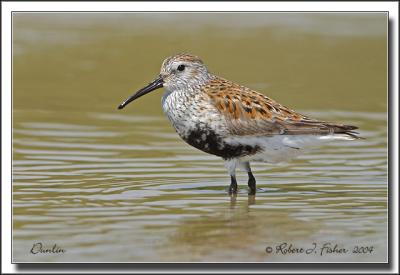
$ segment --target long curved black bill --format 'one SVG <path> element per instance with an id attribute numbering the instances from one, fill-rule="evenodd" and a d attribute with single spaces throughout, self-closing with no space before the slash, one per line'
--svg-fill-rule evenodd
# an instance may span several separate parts
<path id="1" fill-rule="evenodd" d="M 163 87 L 163 80 L 160 75 L 160 77 L 156 78 L 153 82 L 150 83 L 145 87 L 141 89 L 134 94 L 123 102 L 118 106 L 118 109 L 122 109 L 131 102 L 140 97 L 150 92 L 159 88 Z"/>

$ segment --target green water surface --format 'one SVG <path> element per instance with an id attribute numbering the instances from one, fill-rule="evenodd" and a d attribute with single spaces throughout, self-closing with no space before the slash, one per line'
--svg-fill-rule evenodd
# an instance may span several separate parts
<path id="1" fill-rule="evenodd" d="M 250 262 L 323 261 L 382 262 L 387 260 L 387 206 L 388 184 L 387 161 L 387 43 L 385 14 L 332 14 L 260 13 L 247 14 L 83 13 L 13 13 L 13 261 L 18 262 L 142 262 L 165 261 Z M 162 112 L 160 104 L 162 89 L 141 98 L 123 110 L 117 110 L 118 104 L 155 77 L 165 57 L 180 52 L 188 52 L 200 56 L 212 72 L 262 92 L 287 106 L 316 118 L 359 126 L 363 140 L 333 143 L 288 162 L 275 165 L 255 163 L 253 169 L 260 189 L 255 197 L 247 195 L 245 173 L 239 173 L 238 180 L 241 189 L 237 196 L 230 197 L 225 190 L 230 182 L 222 160 L 192 148 L 179 139 Z M 298 248 L 317 248 L 315 253 L 277 253 L 276 246 L 286 242 Z M 46 247 L 58 246 L 64 253 L 31 253 L 32 245 L 39 242 Z M 348 249 L 347 253 L 319 253 L 326 243 Z M 372 247 L 372 252 L 354 253 L 355 247 Z M 267 254 L 266 247 L 274 250 Z"/>

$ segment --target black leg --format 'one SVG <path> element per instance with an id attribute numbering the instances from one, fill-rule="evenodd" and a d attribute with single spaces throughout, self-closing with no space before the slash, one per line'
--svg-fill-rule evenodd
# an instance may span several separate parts
<path id="1" fill-rule="evenodd" d="M 255 195 L 256 191 L 256 182 L 255 178 L 252 173 L 250 165 L 250 162 L 243 162 L 242 164 L 244 168 L 248 174 L 248 184 L 249 190 L 248 194 L 251 195 Z"/>
<path id="2" fill-rule="evenodd" d="M 229 194 L 236 194 L 237 192 L 237 183 L 236 178 L 235 176 L 231 176 L 231 182 L 229 190 Z"/>
<path id="3" fill-rule="evenodd" d="M 247 194 L 251 195 L 255 195 L 256 191 L 256 182 L 255 178 L 252 173 L 253 172 L 249 171 L 248 174 L 249 179 L 248 180 L 249 193 Z"/>

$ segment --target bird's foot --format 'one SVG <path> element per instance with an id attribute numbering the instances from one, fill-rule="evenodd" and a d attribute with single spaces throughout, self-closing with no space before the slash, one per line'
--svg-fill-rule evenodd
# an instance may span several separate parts
<path id="1" fill-rule="evenodd" d="M 255 188 L 253 189 L 254 188 L 249 188 L 248 195 L 255 195 L 256 193 L 256 189 Z"/>
<path id="2" fill-rule="evenodd" d="M 237 194 L 238 188 L 236 178 L 233 176 L 231 176 L 231 183 L 229 189 L 229 194 Z"/>
<path id="3" fill-rule="evenodd" d="M 235 194 L 237 194 L 238 190 L 237 186 L 232 186 L 232 184 L 229 188 L 228 192 L 230 195 Z"/>
<path id="4" fill-rule="evenodd" d="M 256 181 L 252 173 L 250 172 L 247 174 L 249 175 L 248 186 L 249 188 L 248 195 L 255 195 L 256 193 Z"/>

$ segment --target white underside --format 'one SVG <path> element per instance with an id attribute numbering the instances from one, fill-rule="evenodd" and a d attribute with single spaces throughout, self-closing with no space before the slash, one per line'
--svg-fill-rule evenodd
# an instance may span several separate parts
<path id="1" fill-rule="evenodd" d="M 352 140 L 353 138 L 347 135 L 342 135 L 336 134 L 334 135 L 319 136 L 315 135 L 279 135 L 267 137 L 263 136 L 249 136 L 233 137 L 225 139 L 225 141 L 231 144 L 243 144 L 253 146 L 257 145 L 261 148 L 260 152 L 250 156 L 239 158 L 239 162 L 255 161 L 259 161 L 271 163 L 274 163 L 286 161 L 312 148 L 317 147 L 334 140 Z"/>

